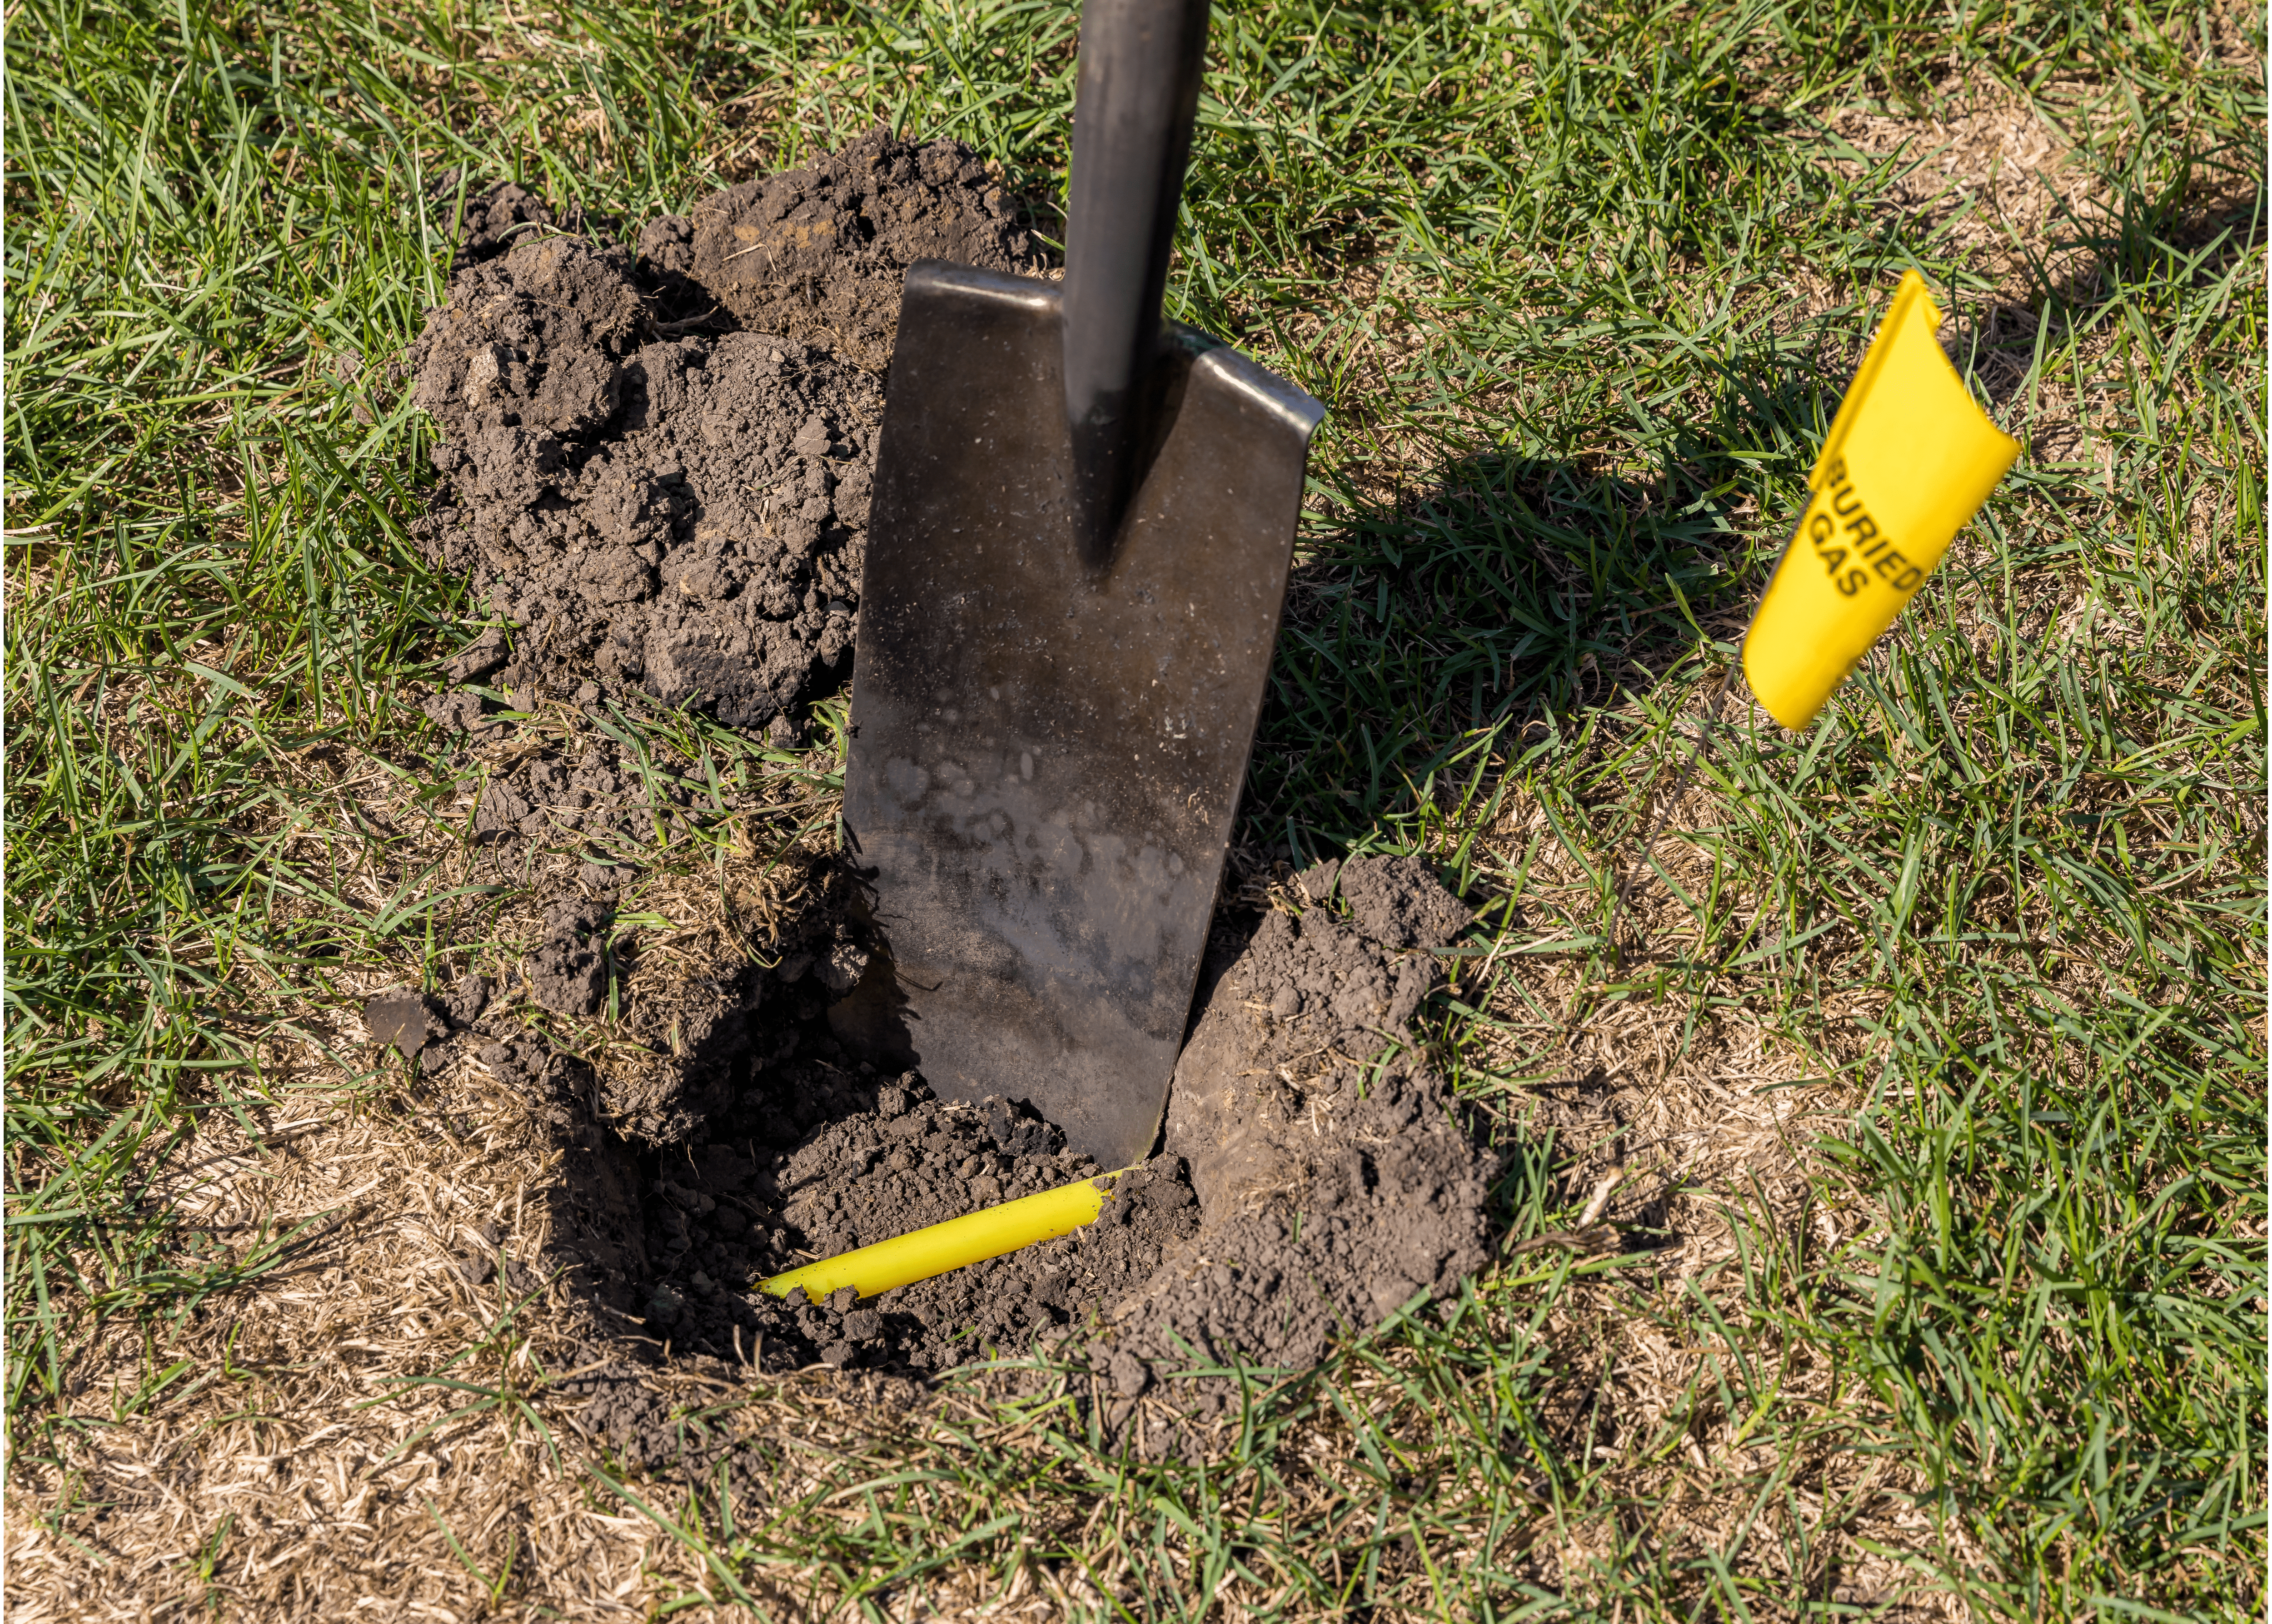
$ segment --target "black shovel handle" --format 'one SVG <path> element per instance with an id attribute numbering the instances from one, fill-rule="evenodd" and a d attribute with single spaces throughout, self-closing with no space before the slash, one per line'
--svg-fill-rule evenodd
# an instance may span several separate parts
<path id="1" fill-rule="evenodd" d="M 1131 491 L 1144 425 L 1139 420 L 1144 382 L 1158 339 L 1161 302 L 1196 113 L 1210 0 L 1086 0 L 1080 18 L 1063 310 L 1065 391 L 1086 546 L 1108 550 Z"/>

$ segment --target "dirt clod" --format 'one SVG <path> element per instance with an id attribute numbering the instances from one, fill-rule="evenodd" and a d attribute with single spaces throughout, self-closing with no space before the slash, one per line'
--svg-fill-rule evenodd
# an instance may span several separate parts
<path id="1" fill-rule="evenodd" d="M 614 222 L 605 217 L 592 217 L 575 205 L 557 212 L 542 197 L 512 181 L 499 181 L 467 193 L 457 212 L 452 235 L 452 274 L 504 253 L 521 242 L 563 232 L 577 235 L 603 230 Z M 451 170 L 437 179 L 432 194 L 446 212 L 464 184 L 460 171 Z"/>
<path id="2" fill-rule="evenodd" d="M 467 972 L 456 980 L 442 1002 L 443 1010 L 451 1026 L 457 1028 L 470 1028 L 485 1010 L 493 989 L 487 978 L 474 972 Z"/>
<path id="3" fill-rule="evenodd" d="M 606 997 L 607 969 L 602 938 L 608 921 L 607 910 L 594 904 L 570 901 L 549 909 L 545 922 L 545 939 L 530 958 L 527 971 L 533 997 L 542 1007 L 573 1017 L 595 1014 Z"/>
<path id="4" fill-rule="evenodd" d="M 1445 947 L 1471 920 L 1472 913 L 1453 898 L 1419 858 L 1407 856 L 1356 862 L 1341 872 L 1339 890 L 1361 929 L 1375 940 L 1395 950 Z"/>
<path id="5" fill-rule="evenodd" d="M 430 1039 L 444 1035 L 448 1030 L 447 1021 L 430 1008 L 427 1000 L 415 989 L 395 988 L 377 993 L 367 999 L 362 1011 L 365 1026 L 374 1042 L 396 1047 L 406 1057 L 417 1055 Z"/>

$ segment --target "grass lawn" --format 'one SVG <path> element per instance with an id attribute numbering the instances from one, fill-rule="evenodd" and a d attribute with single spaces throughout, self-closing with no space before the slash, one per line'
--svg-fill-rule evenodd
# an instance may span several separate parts
<path id="1" fill-rule="evenodd" d="M 354 1025 L 360 992 L 430 968 L 471 789 L 413 697 L 482 613 L 409 546 L 431 431 L 377 382 L 445 291 L 436 190 L 499 176 L 637 222 L 887 123 L 972 143 L 1056 229 L 1075 22 L 1060 0 L 526 8 L 482 0 L 358 6 L 24 0 L 6 34 L 6 1538 L 15 1616 L 377 1617 L 632 1617 L 751 1607 L 767 1616 L 2243 1619 L 2265 1608 L 2265 41 L 2261 11 L 2167 1 L 1876 1 L 1219 3 L 1170 308 L 1297 380 L 1330 406 L 1241 839 L 1256 852 L 1424 851 L 1484 907 L 1488 938 L 1428 1017 L 1437 1062 L 1524 1136 L 1498 1192 L 1503 1258 L 1457 1303 L 1368 1336 L 1310 1378 L 1265 1389 L 1209 1457 L 1146 1465 L 1101 1451 L 1064 1409 L 964 1382 L 926 1410 L 886 1411 L 832 1375 L 686 1399 L 778 1463 L 764 1504 L 623 1473 L 563 1431 L 557 1353 L 496 1300 L 347 1266 L 350 1240 L 414 1211 L 430 1166 L 511 1200 L 520 1170 L 468 1120 L 437 1127 Z M 1951 313 L 1944 340 L 2024 453 L 1902 622 L 1805 734 L 1784 734 L 1724 682 L 1845 381 L 1902 270 L 1915 267 Z M 828 813 L 827 775 L 750 749 L 785 786 L 774 841 Z M 242 1222 L 201 1217 L 218 1166 L 246 1191 Z M 487 950 L 512 960 L 512 898 L 491 898 Z M 661 858 L 691 884 L 717 856 L 699 841 Z M 1606 1250 L 1525 1244 L 1607 1221 Z"/>

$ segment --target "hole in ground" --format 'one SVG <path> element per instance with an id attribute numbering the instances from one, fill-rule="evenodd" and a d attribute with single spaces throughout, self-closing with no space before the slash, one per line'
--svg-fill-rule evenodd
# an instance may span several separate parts
<path id="1" fill-rule="evenodd" d="M 1107 1427 L 1117 1429 L 1147 1405 L 1200 1419 L 1237 1399 L 1234 1383 L 1157 1374 L 1232 1357 L 1281 1369 L 1314 1365 L 1334 1338 L 1368 1328 L 1425 1292 L 1443 1300 L 1487 1257 L 1486 1191 L 1497 1159 L 1417 1052 L 1394 1047 L 1440 977 L 1433 950 L 1448 942 L 1460 911 L 1415 860 L 1364 860 L 1324 887 L 1279 884 L 1219 913 L 1169 1109 L 1166 1152 L 1119 1182 L 1098 1222 L 1072 1235 L 862 1301 L 782 1302 L 755 1289 L 769 1274 L 1098 1172 L 1049 1124 L 1009 1100 L 970 1107 L 933 1100 L 918 1075 L 881 1073 L 845 1053 L 826 1016 L 862 954 L 834 860 L 811 854 L 803 878 L 767 907 L 761 962 L 628 993 L 616 1040 L 572 1055 L 527 1027 L 477 1050 L 490 1076 L 535 1108 L 559 1153 L 538 1203 L 545 1231 L 535 1273 L 560 1278 L 585 1350 L 570 1388 L 592 1396 L 586 1423 L 652 1464 L 681 1448 L 664 1405 L 639 1387 L 637 1367 L 691 1357 L 755 1375 L 824 1364 L 922 1379 L 979 1359 L 1022 1356 L 1052 1339 L 1089 1361 Z M 604 912 L 586 905 L 551 911 L 562 931 L 604 934 Z M 671 956 L 620 958 L 643 978 L 668 977 Z M 1173 1423 L 1142 1434 L 1148 1451 L 1181 1448 Z M 573 957 L 566 942 L 541 945 L 531 962 Z M 629 1063 L 624 1031 L 648 1035 Z"/>

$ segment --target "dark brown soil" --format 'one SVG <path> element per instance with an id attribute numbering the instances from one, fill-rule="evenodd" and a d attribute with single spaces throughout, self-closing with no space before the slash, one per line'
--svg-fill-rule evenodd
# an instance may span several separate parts
<path id="1" fill-rule="evenodd" d="M 526 713 L 548 700 L 595 707 L 617 686 L 635 683 L 669 704 L 691 704 L 730 726 L 760 729 L 800 699 L 841 682 L 852 637 L 881 391 L 872 377 L 795 341 L 756 334 L 655 336 L 628 252 L 557 235 L 527 243 L 466 272 L 412 353 L 415 399 L 444 429 L 432 458 L 443 481 L 421 534 L 442 563 L 469 577 L 492 609 L 517 628 L 495 667 L 429 707 L 437 719 L 472 729 L 500 702 Z"/>
<path id="2" fill-rule="evenodd" d="M 881 387 L 906 265 L 930 256 L 1013 271 L 1039 270 L 1031 243 L 974 153 L 953 141 L 917 146 L 878 131 L 810 167 L 714 194 L 687 218 L 658 219 L 641 231 L 638 253 L 585 236 L 523 188 L 499 183 L 467 199 L 447 300 L 405 359 L 414 399 L 442 430 L 432 460 L 442 480 L 415 533 L 435 559 L 464 576 L 512 631 L 456 672 L 428 711 L 449 726 L 476 732 L 504 704 L 526 712 L 546 700 L 595 708 L 626 683 L 752 731 L 792 719 L 795 704 L 841 685 L 854 635 Z"/>
<path id="3" fill-rule="evenodd" d="M 1491 1155 L 1414 1042 L 1413 1023 L 1442 978 L 1436 957 L 1469 917 L 1417 859 L 1364 860 L 1295 875 L 1269 910 L 1218 916 L 1159 1156 L 1119 1181 L 1102 1219 L 1078 1234 L 861 1303 L 779 1301 L 753 1289 L 767 1274 L 1097 1172 L 1016 1100 L 953 1106 L 844 1053 L 826 1019 L 868 956 L 833 859 L 812 853 L 714 967 L 646 966 L 624 955 L 611 903 L 659 823 L 702 816 L 716 788 L 640 771 L 587 730 L 573 755 L 534 738 L 501 750 L 475 812 L 476 838 L 500 847 L 574 838 L 587 857 L 574 890 L 555 898 L 513 995 L 482 1014 L 486 987 L 372 1005 L 399 1047 L 477 1045 L 479 1064 L 550 1122 L 562 1158 L 540 1200 L 546 1239 L 505 1264 L 569 1285 L 589 1349 L 587 1422 L 644 1460 L 670 1456 L 679 1432 L 626 1374 L 667 1350 L 774 1372 L 818 1363 L 912 1377 L 1050 1341 L 1096 1371 L 1114 1429 L 1168 1383 L 1175 1413 L 1202 1419 L 1230 1400 L 1229 1383 L 1187 1370 L 1193 1358 L 1298 1368 L 1416 1298 L 1446 1296 L 1484 1261 Z M 930 254 L 1028 270 L 1029 248 L 967 152 L 874 138 L 795 175 L 750 183 L 640 234 L 640 253 L 554 232 L 539 200 L 492 189 L 467 210 L 467 262 L 411 356 L 418 399 L 443 428 L 427 545 L 477 584 L 504 622 L 458 655 L 430 712 L 494 748 L 547 700 L 601 712 L 630 686 L 781 739 L 796 705 L 842 682 L 856 610 L 882 364 L 905 263 Z M 609 1038 L 571 1054 L 514 1004 L 520 995 L 569 1030 L 605 1019 Z M 1147 1452 L 1178 1447 L 1174 1423 L 1140 1433 Z"/>
<path id="4" fill-rule="evenodd" d="M 826 347 L 858 366 L 881 372 L 889 363 L 904 272 L 916 260 L 931 258 L 1030 274 L 1044 268 L 1036 243 L 1020 224 L 1012 201 L 968 149 L 944 140 L 919 148 L 878 130 L 803 168 L 758 179 L 713 195 L 696 206 L 683 229 L 667 220 L 648 227 L 641 250 L 680 271 L 748 329 L 781 333 Z M 669 241 L 685 242 L 683 259 Z"/>
<path id="5" fill-rule="evenodd" d="M 772 948 L 778 967 L 751 966 L 670 1006 L 676 1048 L 635 1098 L 533 1035 L 490 1042 L 479 1061 L 516 1095 L 549 1100 L 565 1152 L 564 1173 L 549 1194 L 552 1252 L 542 1260 L 600 1312 L 592 1332 L 603 1344 L 695 1352 L 777 1371 L 819 1362 L 916 1374 L 1072 1337 L 1128 1400 L 1149 1388 L 1153 1366 L 1234 1356 L 1276 1367 L 1313 1364 L 1336 1334 L 1364 1330 L 1421 1292 L 1442 1296 L 1482 1263 L 1489 1166 L 1439 1079 L 1394 1046 L 1439 975 L 1427 950 L 1393 949 L 1321 900 L 1303 911 L 1219 921 L 1193 1037 L 1178 1070 L 1163 1154 L 1119 1183 L 1100 1222 L 1079 1234 L 859 1303 L 781 1303 L 752 1290 L 764 1276 L 1098 1172 L 1014 1101 L 975 1109 L 932 1100 L 918 1076 L 886 1076 L 845 1055 L 828 1032 L 825 1009 L 856 974 L 860 950 L 841 917 L 841 889 L 816 874 Z M 526 972 L 538 1001 L 579 1010 L 594 994 L 580 956 L 597 961 L 609 928 L 604 906 L 561 904 Z M 1438 885 L 1406 887 L 1439 920 L 1457 908 Z M 1201 1409 L 1222 1397 L 1187 1384 L 1181 1396 Z M 1274 1014 L 1290 986 L 1309 1007 Z"/>
<path id="6" fill-rule="evenodd" d="M 445 220 L 454 219 L 450 235 L 452 245 L 452 275 L 504 253 L 522 242 L 560 233 L 600 237 L 609 235 L 619 222 L 612 217 L 590 215 L 577 205 L 556 212 L 543 197 L 512 182 L 500 182 L 465 190 L 461 203 L 459 197 L 467 179 L 462 171 L 453 168 L 437 177 L 429 192 Z"/>

